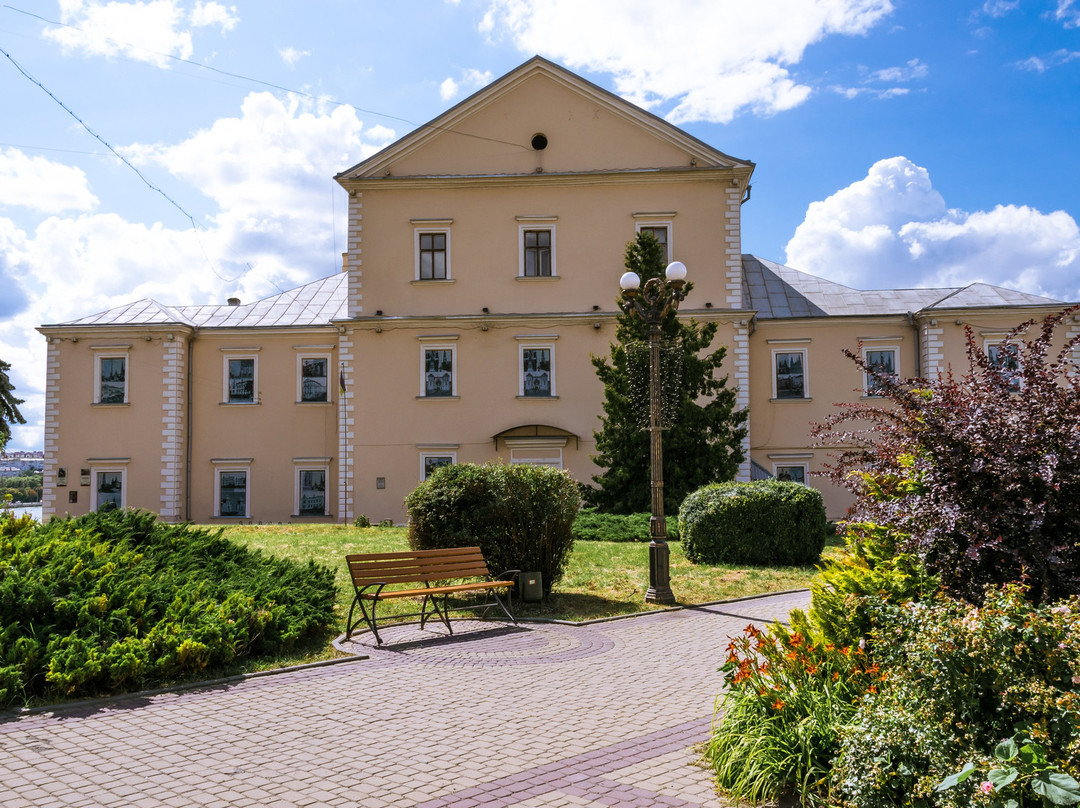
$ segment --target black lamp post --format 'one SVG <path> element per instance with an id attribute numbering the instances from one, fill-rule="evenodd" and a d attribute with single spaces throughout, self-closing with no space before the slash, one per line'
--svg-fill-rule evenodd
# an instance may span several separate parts
<path id="1" fill-rule="evenodd" d="M 650 417 L 651 509 L 649 559 L 649 586 L 644 601 L 666 604 L 675 603 L 675 597 L 670 586 L 670 565 L 663 497 L 663 471 L 660 378 L 660 358 L 661 324 L 666 315 L 677 308 L 684 295 L 682 291 L 687 273 L 685 265 L 677 261 L 669 264 L 665 271 L 666 282 L 659 278 L 649 279 L 642 288 L 640 277 L 632 271 L 624 273 L 619 282 L 626 301 L 622 306 L 628 314 L 639 316 L 649 327 L 650 367 Z"/>

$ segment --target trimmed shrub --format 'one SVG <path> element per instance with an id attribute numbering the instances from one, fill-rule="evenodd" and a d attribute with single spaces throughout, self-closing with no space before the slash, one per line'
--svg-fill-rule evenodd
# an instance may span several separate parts
<path id="1" fill-rule="evenodd" d="M 279 559 L 233 544 L 218 532 L 159 522 L 153 513 L 113 509 L 42 525 L 0 513 L 0 704 L 27 703 L 143 689 L 232 667 L 242 658 L 280 652 L 309 639 L 334 621 L 335 587 L 332 569 Z"/>
<path id="2" fill-rule="evenodd" d="M 547 467 L 490 463 L 484 465 L 456 464 L 439 468 L 406 497 L 405 503 L 409 513 L 409 544 L 414 549 L 436 549 L 479 545 L 493 575 L 512 569 L 541 572 L 545 595 L 561 577 L 573 545 L 572 525 L 580 504 L 578 486 L 566 471 Z"/>
<path id="3" fill-rule="evenodd" d="M 650 529 L 651 513 L 623 514 L 602 513 L 593 508 L 582 508 L 578 513 L 573 524 L 573 536 L 576 541 L 651 542 Z M 667 540 L 679 540 L 677 519 L 670 517 L 666 518 Z"/>
<path id="4" fill-rule="evenodd" d="M 819 559 L 826 540 L 826 521 L 824 504 L 820 491 L 801 484 L 774 480 L 749 482 L 719 483 L 703 487 L 688 496 L 679 511 L 679 528 L 686 557 L 695 563 L 766 565 L 810 565 Z"/>

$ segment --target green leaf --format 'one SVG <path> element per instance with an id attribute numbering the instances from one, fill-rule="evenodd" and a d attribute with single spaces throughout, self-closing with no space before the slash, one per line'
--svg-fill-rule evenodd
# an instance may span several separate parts
<path id="1" fill-rule="evenodd" d="M 1018 776 L 1018 771 L 1012 767 L 1001 767 L 1003 768 L 992 769 L 988 774 L 988 780 L 994 785 L 995 789 L 1000 790 L 1015 781 Z"/>
<path id="2" fill-rule="evenodd" d="M 965 781 L 974 773 L 975 769 L 974 763 L 969 762 L 959 771 L 947 777 L 936 787 L 935 791 L 943 791 L 953 787 Z"/>
<path id="3" fill-rule="evenodd" d="M 1050 773 L 1040 772 L 1032 781 L 1031 786 L 1033 791 L 1056 805 L 1072 805 L 1080 802 L 1080 784 L 1070 776 L 1061 772 Z"/>
<path id="4" fill-rule="evenodd" d="M 1014 740 L 1010 738 L 1001 742 L 995 747 L 994 756 L 997 760 L 1008 761 L 1014 759 L 1019 752 L 1019 750 Z"/>
<path id="5" fill-rule="evenodd" d="M 1042 746 L 1034 742 L 1030 742 L 1020 747 L 1019 754 L 1021 761 L 1028 766 L 1046 764 L 1045 751 Z"/>

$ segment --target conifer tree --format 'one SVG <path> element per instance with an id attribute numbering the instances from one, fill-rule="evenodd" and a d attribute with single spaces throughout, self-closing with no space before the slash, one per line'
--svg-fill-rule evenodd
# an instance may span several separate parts
<path id="1" fill-rule="evenodd" d="M 661 374 L 664 403 L 663 464 L 665 514 L 673 517 L 685 495 L 705 484 L 733 479 L 744 456 L 742 442 L 747 434 L 747 410 L 735 411 L 736 390 L 727 386 L 727 376 L 717 376 L 726 352 L 725 346 L 709 351 L 718 324 L 679 321 L 673 311 L 661 323 L 664 345 Z M 650 468 L 648 423 L 649 393 L 648 327 L 640 318 L 624 312 L 618 316 L 610 357 L 591 357 L 605 391 L 601 429 L 594 433 L 598 453 L 592 459 L 606 471 L 592 478 L 600 487 L 586 492 L 587 502 L 613 514 L 650 511 Z M 650 278 L 663 277 L 665 266 L 664 248 L 650 233 L 642 232 L 625 247 L 625 266 L 639 275 L 643 284 Z M 687 283 L 683 290 L 688 293 L 693 284 Z"/>
<path id="2" fill-rule="evenodd" d="M 20 399 L 15 398 L 13 392 L 14 388 L 10 381 L 7 373 L 10 369 L 10 365 L 0 359 L 0 451 L 4 448 L 10 438 L 10 424 L 26 424 L 25 420 L 19 411 L 17 405 L 24 402 Z"/>

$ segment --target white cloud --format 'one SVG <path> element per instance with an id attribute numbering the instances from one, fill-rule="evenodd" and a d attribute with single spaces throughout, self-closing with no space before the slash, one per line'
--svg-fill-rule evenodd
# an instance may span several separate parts
<path id="1" fill-rule="evenodd" d="M 452 77 L 447 77 L 440 85 L 440 96 L 443 101 L 448 101 L 457 97 L 462 94 L 476 91 L 490 83 L 493 77 L 492 71 L 482 71 L 470 68 L 461 71 L 460 79 L 456 80 Z"/>
<path id="2" fill-rule="evenodd" d="M 1053 18 L 1057 21 L 1063 23 L 1064 28 L 1069 29 L 1080 27 L 1080 9 L 1074 5 L 1074 0 L 1058 0 L 1056 9 L 1053 13 Z"/>
<path id="3" fill-rule="evenodd" d="M 30 157 L 14 147 L 0 152 L 0 206 L 22 207 L 45 213 L 58 213 L 64 211 L 87 211 L 95 208 L 99 201 L 90 190 L 85 173 L 81 169 L 39 157 Z"/>
<path id="4" fill-rule="evenodd" d="M 297 62 L 301 59 L 310 55 L 310 51 L 303 51 L 290 47 L 279 49 L 278 53 L 283 60 L 290 68 L 294 68 Z"/>
<path id="5" fill-rule="evenodd" d="M 983 5 L 983 11 L 991 17 L 1000 18 L 1019 7 L 1019 0 L 986 0 Z"/>
<path id="6" fill-rule="evenodd" d="M 227 8 L 216 2 L 197 2 L 189 13 L 181 0 L 151 0 L 147 2 L 124 2 L 96 0 L 60 0 L 60 20 L 68 27 L 46 28 L 43 36 L 59 43 L 65 52 L 108 57 L 120 56 L 149 63 L 162 68 L 169 67 L 171 58 L 189 59 L 193 52 L 192 35 L 188 25 L 195 27 L 216 26 L 223 32 L 230 30 L 238 23 L 234 8 Z"/>
<path id="7" fill-rule="evenodd" d="M 768 115 L 799 105 L 813 92 L 790 73 L 789 66 L 797 64 L 808 46 L 832 34 L 862 35 L 892 12 L 891 0 L 775 0 L 769 3 L 747 3 L 740 0 L 716 0 L 707 4 L 690 0 L 671 0 L 662 4 L 640 0 L 595 0 L 586 4 L 575 0 L 492 0 L 478 30 L 496 37 L 507 36 L 523 53 L 542 53 L 573 68 L 613 74 L 616 91 L 638 105 L 653 109 L 674 104 L 666 116 L 675 123 L 702 120 L 726 122 L 746 110 Z M 741 33 L 736 38 L 722 35 L 734 29 Z"/>
<path id="8" fill-rule="evenodd" d="M 330 177 L 370 155 L 394 138 L 394 132 L 381 125 L 366 129 L 351 107 L 338 107 L 329 112 L 319 111 L 317 102 L 278 98 L 266 92 L 249 94 L 236 117 L 224 118 L 179 144 L 132 145 L 123 150 L 134 163 L 159 165 L 215 202 L 219 212 L 202 223 L 198 232 L 179 222 L 175 226 L 130 222 L 115 214 L 47 216 L 29 233 L 0 217 L 0 344 L 0 357 L 12 363 L 17 395 L 28 402 L 20 408 L 30 424 L 15 431 L 11 448 L 39 448 L 43 425 L 44 342 L 34 329 L 38 324 L 65 322 L 146 297 L 173 305 L 219 303 L 234 293 L 248 302 L 338 271 L 344 242 L 345 207 L 342 190 Z M 19 157 L 7 163 L 19 188 L 50 171 L 55 176 L 78 171 L 58 164 L 47 165 Z M 84 178 L 76 184 L 92 199 Z"/>
<path id="9" fill-rule="evenodd" d="M 1080 58 L 1080 52 L 1063 49 L 1059 49 L 1044 57 L 1030 57 L 1014 64 L 1020 69 L 1034 72 L 1043 73 L 1048 70 Z"/>
<path id="10" fill-rule="evenodd" d="M 968 212 L 947 208 L 944 199 L 932 186 L 928 171 L 902 156 L 876 162 L 865 178 L 808 207 L 806 217 L 786 247 L 788 265 L 858 288 L 885 288 L 961 286 L 978 281 L 1068 300 L 1080 299 L 1080 231 L 1075 220 L 1063 211 L 1044 213 L 1026 206 L 999 205 L 989 211 Z"/>
<path id="11" fill-rule="evenodd" d="M 906 82 L 927 77 L 929 70 L 928 66 L 916 57 L 908 61 L 906 65 L 887 68 L 871 72 L 867 77 L 867 81 L 893 82 Z"/>

